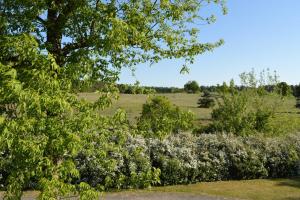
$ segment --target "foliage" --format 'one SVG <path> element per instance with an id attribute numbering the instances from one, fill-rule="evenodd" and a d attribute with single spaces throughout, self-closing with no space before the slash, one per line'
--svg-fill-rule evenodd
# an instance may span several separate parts
<path id="1" fill-rule="evenodd" d="M 172 2 L 168 1 L 154 1 L 146 0 L 132 1 L 128 0 L 122 1 L 111 1 L 85 0 L 77 1 L 73 0 L 63 1 L 52 0 L 46 1 L 35 1 L 3 0 L 0 5 L 1 21 L 1 27 L 9 34 L 18 35 L 24 33 L 32 33 L 35 37 L 41 50 L 45 50 L 52 54 L 60 68 L 61 75 L 73 79 L 73 84 L 79 84 L 81 80 L 95 80 L 99 79 L 104 82 L 115 80 L 119 69 L 126 66 L 132 67 L 139 63 L 149 62 L 154 63 L 166 58 L 183 58 L 187 64 L 193 62 L 195 56 L 214 49 L 224 43 L 222 39 L 213 43 L 202 43 L 198 42 L 199 31 L 196 25 L 198 23 L 213 23 L 216 19 L 212 12 L 205 15 L 200 15 L 204 9 L 204 5 L 220 6 L 224 14 L 226 14 L 225 2 L 221 0 L 209 1 L 188 0 Z M 186 72 L 187 68 L 185 64 L 182 70 Z"/>
<path id="2" fill-rule="evenodd" d="M 300 97 L 300 84 L 296 85 L 293 85 L 291 86 L 292 92 L 295 97 Z"/>
<path id="3" fill-rule="evenodd" d="M 172 105 L 170 101 L 166 97 L 162 96 L 155 96 L 149 98 L 147 102 L 143 105 L 143 109 L 141 115 L 138 119 L 137 124 L 137 128 L 141 131 L 143 135 L 147 137 L 162 138 L 172 133 L 177 133 L 182 130 L 187 130 L 191 129 L 193 125 L 192 123 L 194 116 L 190 111 L 184 111 L 180 110 L 178 106 Z"/>
<path id="4" fill-rule="evenodd" d="M 67 92 L 70 88 L 71 84 L 67 79 L 58 79 L 54 71 L 58 67 L 53 58 L 50 54 L 46 55 L 41 52 L 35 40 L 27 35 L 23 34 L 19 36 L 1 36 L 0 49 L 0 86 L 0 105 L 15 105 L 0 109 L 1 114 L 0 133 L 0 165 L 2 169 L 7 192 L 6 199 L 20 199 L 23 189 L 34 186 L 33 187 L 42 191 L 41 196 L 42 199 L 56 198 L 61 195 L 65 195 L 69 193 L 80 192 L 83 198 L 94 197 L 96 194 L 92 189 L 87 192 L 83 189 L 79 189 L 85 184 L 73 185 L 70 181 L 72 178 L 79 177 L 79 173 L 75 166 L 73 159 L 79 151 L 83 144 L 82 136 L 92 124 L 92 117 L 89 113 L 89 106 L 83 102 L 79 102 L 75 96 Z M 11 56 L 19 57 L 17 61 L 10 60 Z"/>
<path id="5" fill-rule="evenodd" d="M 95 120 L 106 120 L 96 115 L 95 109 L 103 109 L 111 104 L 111 98 L 116 96 L 115 84 L 121 67 L 129 67 L 134 68 L 136 64 L 148 62 L 153 63 L 166 58 L 183 58 L 187 64 L 193 62 L 195 56 L 214 49 L 222 44 L 222 40 L 212 43 L 203 43 L 197 42 L 198 30 L 191 24 L 200 20 L 209 23 L 215 22 L 215 17 L 198 16 L 205 3 L 220 5 L 225 15 L 226 9 L 223 1 L 200 1 L 195 0 L 171 2 L 167 1 L 150 1 L 146 0 L 132 1 L 112 1 L 84 0 L 80 1 L 72 0 L 63 1 L 53 0 L 46 1 L 14 0 L 1 0 L 0 5 L 0 119 L 0 163 L 7 199 L 20 199 L 24 189 L 33 188 L 41 191 L 41 199 L 56 199 L 60 196 L 72 193 L 80 194 L 82 199 L 95 199 L 97 192 L 87 184 L 81 181 L 74 183 L 74 179 L 80 179 L 80 171 L 76 167 L 75 161 L 82 149 L 89 151 L 89 144 L 95 130 Z M 77 99 L 74 90 L 86 85 L 90 85 L 96 80 L 103 83 L 99 100 L 94 103 L 88 103 Z M 152 180 L 152 169 L 144 165 L 140 173 L 139 168 L 129 170 L 130 178 L 130 185 L 144 185 L 143 180 Z M 129 151 L 128 163 L 142 163 L 143 157 L 136 157 L 138 150 Z M 102 135 L 98 135 L 99 143 L 109 140 Z M 186 72 L 187 68 L 185 64 L 182 70 Z M 108 159 L 108 166 L 113 165 Z"/>
<path id="6" fill-rule="evenodd" d="M 148 148 L 144 140 L 141 136 L 134 137 L 130 132 L 125 113 L 122 111 L 118 111 L 113 117 L 102 120 L 98 120 L 96 125 L 97 129 L 90 133 L 87 139 L 91 143 L 87 143 L 76 159 L 77 166 L 81 175 L 81 176 L 78 182 L 86 182 L 100 190 L 106 190 L 112 188 L 122 189 L 127 188 L 146 188 L 159 182 L 159 170 L 152 167 L 148 154 Z"/>
<path id="7" fill-rule="evenodd" d="M 153 166 L 161 170 L 161 183 L 164 185 L 183 184 L 204 181 L 210 181 L 234 179 L 252 179 L 272 177 L 284 177 L 297 175 L 299 168 L 299 160 L 300 156 L 299 145 L 299 134 L 297 134 L 282 138 L 271 139 L 248 137 L 237 137 L 232 135 L 216 134 L 203 134 L 198 136 L 194 136 L 188 133 L 182 133 L 175 135 L 171 135 L 163 140 L 150 139 L 151 159 Z"/>
<path id="8" fill-rule="evenodd" d="M 257 79 L 254 71 L 247 73 L 240 74 L 242 84 L 244 88 L 238 91 L 232 79 L 228 87 L 225 82 L 219 90 L 220 99 L 218 101 L 218 107 L 213 110 L 212 115 L 213 123 L 209 128 L 210 131 L 223 131 L 241 135 L 247 135 L 255 133 L 265 133 L 276 129 L 270 127 L 270 122 L 284 101 L 284 96 L 280 95 L 283 93 L 278 93 L 279 89 L 277 87 L 277 75 L 272 75 L 268 70 L 267 75 L 264 71 L 260 75 L 260 79 Z M 267 87 L 272 87 L 272 91 L 268 91 Z"/>
<path id="9" fill-rule="evenodd" d="M 198 101 L 197 103 L 199 108 L 210 108 L 215 106 L 215 101 L 213 96 L 212 98 L 212 96 L 209 92 L 205 91 L 204 92 L 202 96 Z"/>
<path id="10" fill-rule="evenodd" d="M 184 86 L 184 90 L 188 93 L 195 93 L 200 92 L 200 88 L 198 83 L 195 81 L 191 81 L 187 82 Z"/>
<path id="11" fill-rule="evenodd" d="M 266 164 L 266 168 L 267 168 L 269 173 L 269 177 L 291 177 L 299 175 L 300 169 L 299 160 L 300 162 L 300 156 L 299 152 L 300 148 L 300 139 L 299 134 L 295 134 L 297 135 L 292 135 L 287 137 L 283 139 L 274 138 L 267 141 L 266 155 L 267 160 Z"/>
<path id="12" fill-rule="evenodd" d="M 292 94 L 292 91 L 290 86 L 285 82 L 280 82 L 279 84 L 278 82 L 276 89 L 277 87 L 277 92 L 282 96 L 284 97 L 289 96 Z"/>
<path id="13" fill-rule="evenodd" d="M 117 86 L 120 92 L 120 93 L 127 94 L 152 94 L 156 93 L 156 90 L 150 87 L 144 87 L 140 86 L 138 82 L 134 85 L 124 84 L 120 84 Z"/>
<path id="14" fill-rule="evenodd" d="M 296 105 L 295 104 L 296 108 L 300 108 L 300 98 L 297 98 Z"/>

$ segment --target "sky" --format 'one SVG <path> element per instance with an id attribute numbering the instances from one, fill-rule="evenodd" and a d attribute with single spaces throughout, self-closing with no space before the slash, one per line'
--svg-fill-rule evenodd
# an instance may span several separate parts
<path id="1" fill-rule="evenodd" d="M 138 80 L 142 86 L 150 86 L 183 87 L 184 84 L 190 80 L 195 80 L 201 85 L 213 85 L 234 79 L 238 84 L 239 76 L 242 72 L 248 72 L 253 69 L 258 73 L 263 70 L 268 68 L 273 71 L 276 70 L 281 80 L 291 84 L 300 84 L 300 0 L 227 0 L 228 14 L 224 16 L 218 8 L 213 7 L 209 8 L 217 15 L 217 19 L 216 23 L 209 25 L 199 26 L 200 31 L 199 40 L 202 42 L 214 42 L 222 38 L 226 43 L 212 52 L 210 52 L 197 56 L 194 64 L 190 65 L 190 74 L 180 74 L 180 70 L 183 63 L 183 60 L 164 60 L 154 65 L 144 64 L 138 65 L 135 72 L 135 76 L 132 76 L 132 72 L 127 69 L 123 69 L 121 73 L 119 82 L 124 83 L 133 84 Z"/>

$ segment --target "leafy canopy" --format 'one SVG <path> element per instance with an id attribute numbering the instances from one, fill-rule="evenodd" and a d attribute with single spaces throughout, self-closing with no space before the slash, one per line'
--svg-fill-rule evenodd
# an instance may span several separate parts
<path id="1" fill-rule="evenodd" d="M 184 90 L 189 93 L 195 93 L 200 92 L 200 88 L 199 84 L 195 81 L 191 81 L 187 82 L 184 86 Z"/>
<path id="2" fill-rule="evenodd" d="M 222 40 L 212 43 L 202 43 L 197 40 L 198 34 L 195 23 L 211 23 L 215 20 L 214 16 L 201 16 L 201 12 L 207 4 L 213 4 L 220 5 L 226 14 L 226 10 L 223 0 L 176 0 L 172 1 L 164 0 L 125 0 L 121 1 L 79 0 L 0 0 L 0 151 L 1 181 L 6 187 L 6 199 L 20 199 L 22 192 L 25 188 L 35 188 L 42 191 L 41 199 L 56 199 L 62 195 L 79 192 L 82 199 L 95 199 L 97 194 L 87 183 L 74 184 L 72 180 L 80 176 L 74 161 L 81 148 L 87 146 L 89 133 L 95 130 L 94 123 L 98 120 L 102 120 L 94 112 L 95 108 L 103 108 L 110 104 L 110 99 L 115 93 L 113 86 L 118 77 L 119 70 L 123 67 L 133 67 L 138 64 L 148 62 L 153 63 L 165 58 L 184 58 L 187 63 L 192 62 L 196 55 L 212 50 L 222 44 Z M 78 100 L 74 91 L 74 86 L 81 86 L 83 82 L 89 84 L 96 80 L 104 83 L 99 100 L 93 104 Z"/>
<path id="3" fill-rule="evenodd" d="M 184 58 L 191 63 L 195 56 L 211 50 L 222 44 L 222 40 L 212 43 L 201 43 L 197 40 L 198 32 L 196 24 L 203 23 L 211 23 L 215 21 L 214 15 L 208 16 L 200 15 L 207 4 L 213 3 L 221 6 L 224 14 L 226 11 L 225 2 L 221 0 L 177 0 L 173 1 L 165 0 L 137 0 L 110 1 L 90 0 L 70 0 L 66 1 L 54 0 L 40 0 L 36 1 L 26 0 L 2 0 L 0 5 L 1 27 L 8 34 L 30 33 L 37 39 L 40 49 L 45 49 L 53 55 L 60 67 L 65 67 L 59 72 L 76 80 L 80 78 L 97 78 L 102 77 L 111 67 L 120 68 L 126 66 L 132 66 L 142 62 L 157 62 L 164 58 Z"/>

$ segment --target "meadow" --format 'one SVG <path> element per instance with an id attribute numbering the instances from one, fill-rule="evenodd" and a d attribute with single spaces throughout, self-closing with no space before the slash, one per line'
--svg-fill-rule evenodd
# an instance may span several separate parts
<path id="1" fill-rule="evenodd" d="M 142 94 L 120 94 L 119 99 L 117 100 L 113 100 L 112 106 L 100 112 L 105 115 L 111 115 L 118 109 L 122 109 L 126 111 L 129 121 L 135 123 L 136 119 L 141 113 L 143 104 L 146 102 L 148 97 L 154 95 L 158 95 L 165 96 L 174 104 L 178 106 L 182 109 L 192 111 L 195 115 L 195 119 L 194 124 L 208 124 L 211 120 L 211 116 L 212 108 L 198 108 L 197 102 L 201 95 L 200 93 L 196 94 L 182 93 L 166 93 L 162 94 L 154 94 L 150 95 Z M 282 123 L 283 128 L 289 128 L 292 130 L 300 130 L 300 109 L 295 107 L 296 103 L 296 99 L 293 97 L 287 97 L 284 102 L 278 110 L 276 117 L 273 123 Z M 94 93 L 79 93 L 79 97 L 85 99 L 89 101 L 96 101 L 100 94 Z"/>

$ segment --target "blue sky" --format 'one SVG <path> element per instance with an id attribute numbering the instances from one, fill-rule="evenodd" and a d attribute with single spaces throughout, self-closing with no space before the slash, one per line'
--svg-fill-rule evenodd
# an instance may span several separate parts
<path id="1" fill-rule="evenodd" d="M 225 39 L 225 44 L 211 52 L 197 56 L 196 61 L 190 68 L 190 73 L 186 75 L 180 74 L 182 60 L 164 60 L 150 67 L 149 65 L 138 65 L 135 74 L 133 78 L 131 71 L 127 69 L 122 70 L 119 83 L 134 83 L 137 79 L 142 85 L 153 86 L 171 86 L 182 87 L 188 80 L 196 80 L 201 85 L 211 85 L 228 81 L 232 78 L 238 81 L 238 75 L 243 72 L 248 71 L 254 68 L 256 72 L 266 69 L 276 70 L 279 75 L 281 80 L 293 84 L 300 84 L 300 0 L 227 0 L 228 14 L 224 17 L 218 9 L 212 8 L 217 15 L 217 21 L 215 24 L 199 27 L 201 31 L 199 38 L 200 41 L 209 42 L 213 42 L 221 38 Z"/>

